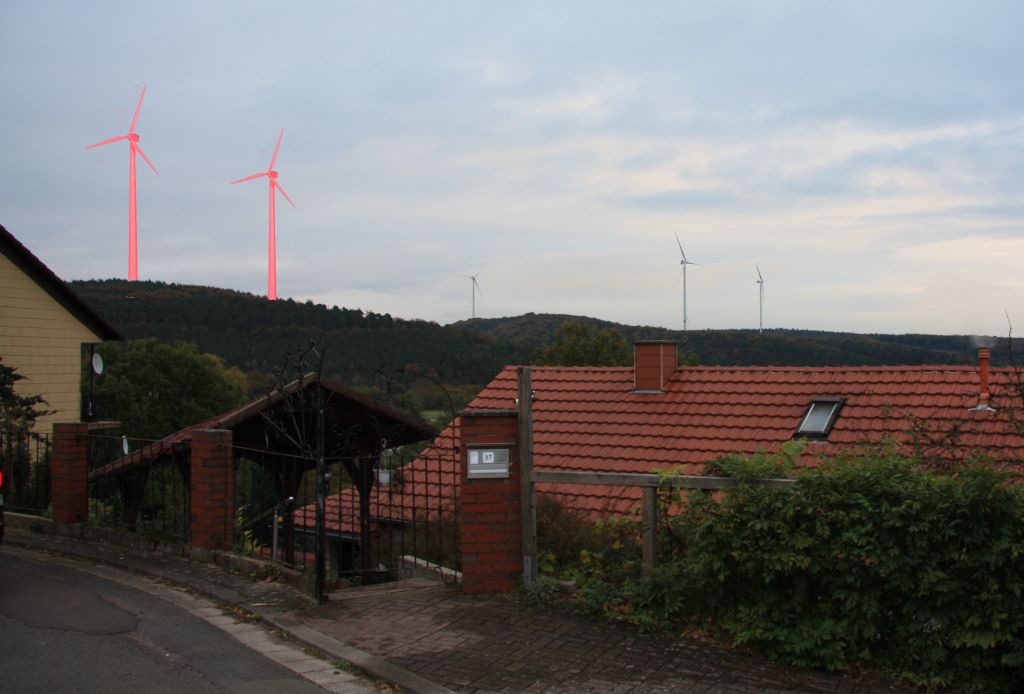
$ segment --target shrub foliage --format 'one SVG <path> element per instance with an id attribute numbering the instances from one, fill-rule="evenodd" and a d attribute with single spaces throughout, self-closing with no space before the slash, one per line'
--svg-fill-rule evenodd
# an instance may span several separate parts
<path id="1" fill-rule="evenodd" d="M 877 449 L 824 462 L 819 468 L 795 471 L 799 483 L 788 489 L 771 489 L 747 482 L 713 497 L 693 491 L 683 500 L 666 497 L 667 503 L 685 502 L 675 515 L 663 517 L 660 538 L 661 564 L 644 576 L 629 537 L 640 532 L 635 518 L 602 524 L 610 533 L 607 555 L 585 551 L 576 572 L 583 607 L 659 628 L 693 620 L 725 631 L 736 644 L 747 644 L 778 660 L 802 667 L 834 670 L 854 666 L 875 667 L 920 685 L 1015 691 L 1024 686 L 1024 500 L 1020 485 L 1008 484 L 1005 475 L 981 464 L 967 465 L 953 475 L 938 475 L 890 451 Z M 713 470 L 747 480 L 787 467 L 777 457 L 757 456 L 718 462 Z"/>

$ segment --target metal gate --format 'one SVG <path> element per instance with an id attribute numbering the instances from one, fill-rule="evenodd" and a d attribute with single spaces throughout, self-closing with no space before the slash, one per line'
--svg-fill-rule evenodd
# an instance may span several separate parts
<path id="1" fill-rule="evenodd" d="M 317 572 L 317 557 L 322 557 L 324 591 L 399 579 L 428 572 L 450 582 L 456 579 L 460 561 L 456 493 L 457 456 L 451 447 L 432 445 L 421 451 L 409 446 L 382 450 L 381 454 L 324 459 L 323 531 L 317 532 L 317 468 L 315 459 L 235 447 L 235 551 L 306 571 Z"/>

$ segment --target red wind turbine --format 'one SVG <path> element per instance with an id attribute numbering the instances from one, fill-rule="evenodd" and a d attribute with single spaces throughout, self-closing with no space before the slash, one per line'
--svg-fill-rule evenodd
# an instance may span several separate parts
<path id="1" fill-rule="evenodd" d="M 140 155 L 155 173 L 159 175 L 155 168 L 140 147 L 139 142 L 140 137 L 135 131 L 146 87 L 143 86 L 128 133 L 102 141 L 86 147 L 87 149 L 101 146 L 122 140 L 128 140 L 130 145 L 129 174 L 129 189 L 128 218 L 129 234 L 128 265 L 128 280 L 138 280 L 137 245 L 137 217 L 136 194 L 136 153 Z"/>
<path id="2" fill-rule="evenodd" d="M 278 173 L 274 167 L 283 136 L 282 128 L 273 155 L 267 170 L 231 182 L 231 185 L 261 177 L 267 177 L 269 186 L 269 224 L 268 247 L 268 299 L 277 300 L 276 281 L 276 232 L 275 189 L 279 191 L 294 208 L 294 203 L 277 181 Z"/>

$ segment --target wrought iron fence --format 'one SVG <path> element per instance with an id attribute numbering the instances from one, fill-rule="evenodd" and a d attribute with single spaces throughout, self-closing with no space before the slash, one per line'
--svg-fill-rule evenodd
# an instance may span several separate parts
<path id="1" fill-rule="evenodd" d="M 189 474 L 190 454 L 188 444 L 149 441 L 109 435 L 89 435 L 89 522 L 97 526 L 114 528 L 144 535 L 151 538 L 187 542 L 189 538 Z"/>
<path id="2" fill-rule="evenodd" d="M 50 460 L 52 447 L 50 437 L 29 432 L 0 432 L 0 472 L 2 472 L 6 508 L 10 511 L 34 515 L 46 515 L 50 506 L 51 494 L 50 486 L 51 478 Z"/>
<path id="3" fill-rule="evenodd" d="M 234 551 L 250 556 L 278 561 L 286 565 L 302 569 L 313 566 L 316 547 L 313 533 L 294 526 L 294 504 L 315 503 L 315 461 L 304 457 L 235 447 L 234 452 Z"/>
<path id="4" fill-rule="evenodd" d="M 459 532 L 456 513 L 455 466 L 450 452 L 417 455 L 411 450 L 386 450 L 384 455 L 325 460 L 327 487 L 325 501 L 323 549 L 325 553 L 328 587 L 381 582 L 428 571 L 454 581 L 459 567 Z M 276 561 L 301 570 L 314 571 L 317 551 L 316 514 L 316 461 L 310 458 L 278 454 L 235 447 L 235 551 Z"/>
<path id="5" fill-rule="evenodd" d="M 407 449 L 386 450 L 373 474 L 376 490 L 362 506 L 369 510 L 370 527 L 360 527 L 360 542 L 365 542 L 365 535 L 376 541 L 375 552 L 362 554 L 358 566 L 352 566 L 350 581 L 374 581 L 378 576 L 392 577 L 400 573 L 406 576 L 431 571 L 448 581 L 455 580 L 461 565 L 459 527 L 457 514 L 458 468 L 454 451 L 432 447 L 417 454 Z M 340 497 L 339 516 L 359 517 L 360 500 L 351 494 Z"/>

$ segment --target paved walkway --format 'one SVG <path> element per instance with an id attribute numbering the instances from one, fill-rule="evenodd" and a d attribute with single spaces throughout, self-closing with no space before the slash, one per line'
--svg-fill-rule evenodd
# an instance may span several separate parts
<path id="1" fill-rule="evenodd" d="M 436 693 L 447 692 L 719 692 L 723 693 L 786 692 L 868 694 L 895 691 L 883 681 L 794 672 L 759 658 L 695 641 L 641 633 L 630 626 L 549 611 L 519 602 L 508 596 L 465 596 L 457 589 L 425 578 L 334 593 L 331 603 L 318 607 L 292 589 L 277 583 L 253 580 L 213 565 L 161 554 L 28 531 L 25 527 L 9 527 L 5 543 L 99 562 L 189 588 L 217 600 L 259 615 L 262 622 L 325 654 L 329 660 L 343 660 L 406 691 Z"/>
<path id="2" fill-rule="evenodd" d="M 694 641 L 642 633 L 631 626 L 554 612 L 522 603 L 508 596 L 466 596 L 456 588 L 421 579 L 394 587 L 378 586 L 335 593 L 330 604 L 298 612 L 295 616 L 314 629 L 461 692 L 595 692 L 622 693 L 697 692 L 749 693 L 753 692 L 866 693 L 894 691 L 884 683 L 833 676 L 796 673 L 758 658 Z"/>

